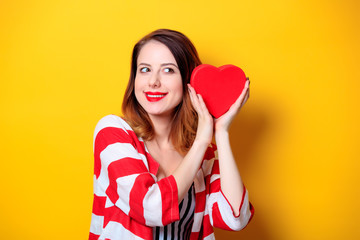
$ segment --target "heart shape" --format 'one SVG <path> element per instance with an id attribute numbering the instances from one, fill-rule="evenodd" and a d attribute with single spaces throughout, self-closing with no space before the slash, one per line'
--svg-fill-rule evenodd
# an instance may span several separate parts
<path id="1" fill-rule="evenodd" d="M 201 95 L 210 113 L 216 118 L 220 117 L 222 115 L 227 111 L 240 95 L 245 86 L 246 78 L 245 74 L 242 69 L 236 66 L 232 65 L 225 65 L 218 68 L 214 66 L 207 64 L 203 64 L 196 67 L 193 71 L 191 77 L 190 83 L 197 93 Z"/>

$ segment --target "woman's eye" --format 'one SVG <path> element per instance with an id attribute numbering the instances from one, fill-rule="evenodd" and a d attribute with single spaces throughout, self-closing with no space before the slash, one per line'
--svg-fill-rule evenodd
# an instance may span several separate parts
<path id="1" fill-rule="evenodd" d="M 165 67 L 164 72 L 168 73 L 172 72 L 171 73 L 175 71 L 171 68 L 166 68 Z"/>
<path id="2" fill-rule="evenodd" d="M 144 73 L 149 71 L 150 69 L 148 67 L 144 67 L 140 69 L 141 70 L 139 71 Z"/>

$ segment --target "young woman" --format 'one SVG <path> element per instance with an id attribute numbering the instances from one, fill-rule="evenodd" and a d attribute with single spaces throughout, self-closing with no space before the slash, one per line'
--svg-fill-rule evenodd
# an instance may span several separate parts
<path id="1" fill-rule="evenodd" d="M 161 28 L 149 34 L 140 40 L 133 49 L 130 79 L 125 94 L 122 108 L 124 117 L 109 115 L 100 120 L 95 129 L 94 142 L 94 201 L 89 239 L 214 239 L 213 227 L 231 230 L 240 230 L 247 225 L 253 214 L 253 209 L 248 199 L 248 194 L 241 179 L 229 142 L 229 126 L 249 96 L 249 84 L 248 80 L 242 94 L 226 113 L 217 119 L 212 119 L 202 98 L 189 84 L 192 70 L 201 63 L 195 48 L 187 37 L 176 31 Z M 216 144 L 211 143 L 214 135 Z"/>

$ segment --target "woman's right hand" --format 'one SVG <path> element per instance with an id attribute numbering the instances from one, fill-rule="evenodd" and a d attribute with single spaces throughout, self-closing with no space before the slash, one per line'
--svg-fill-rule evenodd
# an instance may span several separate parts
<path id="1" fill-rule="evenodd" d="M 213 134 L 214 124 L 214 120 L 212 116 L 209 112 L 205 104 L 203 99 L 200 94 L 197 94 L 194 88 L 189 84 L 188 85 L 189 93 L 191 101 L 192 104 L 198 115 L 198 124 L 196 136 L 195 141 L 198 141 L 207 145 L 211 144 Z"/>

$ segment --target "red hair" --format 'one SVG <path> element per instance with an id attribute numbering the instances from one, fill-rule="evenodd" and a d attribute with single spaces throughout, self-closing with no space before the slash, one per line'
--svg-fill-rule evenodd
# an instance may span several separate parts
<path id="1" fill-rule="evenodd" d="M 170 139 L 175 149 L 180 153 L 185 155 L 192 145 L 196 135 L 198 117 L 196 112 L 191 103 L 190 97 L 187 89 L 187 85 L 190 81 L 191 74 L 194 68 L 201 64 L 197 51 L 191 41 L 183 34 L 177 31 L 166 29 L 159 29 L 148 34 L 135 44 L 132 54 L 130 78 L 124 95 L 124 99 L 122 105 L 122 111 L 125 119 L 133 129 L 137 136 L 147 140 L 152 140 L 155 134 L 152 123 L 147 113 L 138 102 L 135 96 L 134 88 L 137 69 L 137 59 L 140 51 L 145 44 L 152 39 L 162 43 L 167 46 L 173 55 L 181 72 L 183 91 L 183 101 L 176 107 L 172 121 L 172 126 L 170 134 Z"/>

